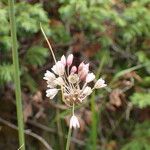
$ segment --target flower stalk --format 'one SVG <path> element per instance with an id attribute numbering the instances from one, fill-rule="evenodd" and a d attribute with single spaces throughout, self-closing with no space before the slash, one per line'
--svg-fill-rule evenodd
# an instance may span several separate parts
<path id="1" fill-rule="evenodd" d="M 18 122 L 19 136 L 19 142 L 20 148 L 21 150 L 25 150 L 25 146 L 24 131 L 23 114 L 22 108 L 21 93 L 20 81 L 19 72 L 19 62 L 18 57 L 17 44 L 16 27 L 15 17 L 14 8 L 14 0 L 8 0 L 9 8 L 9 12 L 10 26 L 11 32 L 12 48 L 13 65 L 14 67 L 14 75 L 15 89 L 16 101 L 17 117 Z"/>
<path id="2" fill-rule="evenodd" d="M 75 129 L 80 128 L 80 124 L 78 119 L 75 115 L 74 110 L 75 105 L 77 105 L 83 102 L 95 89 L 99 89 L 104 87 L 108 85 L 104 83 L 106 82 L 101 78 L 96 81 L 95 81 L 95 77 L 94 73 L 90 73 L 89 67 L 89 63 L 85 64 L 84 62 L 81 62 L 79 66 L 73 66 L 73 61 L 74 57 L 73 54 L 70 54 L 66 57 L 63 55 L 60 60 L 56 61 L 55 56 L 48 40 L 45 33 L 44 32 L 43 28 L 41 27 L 42 32 L 48 44 L 53 56 L 55 63 L 51 69 L 51 71 L 47 70 L 45 74 L 44 75 L 43 79 L 46 80 L 48 89 L 46 91 L 46 96 L 52 99 L 56 96 L 59 91 L 61 91 L 62 95 L 62 100 L 68 107 L 72 107 L 72 117 L 70 118 L 70 122 L 68 136 L 66 148 L 66 150 L 69 150 L 70 145 L 71 131 L 73 127 Z M 92 103 L 92 108 L 94 113 L 92 114 L 95 114 L 94 109 L 96 104 Z M 95 83 L 93 87 L 91 88 L 89 83 L 91 82 L 95 82 Z M 93 138 L 96 139 L 97 133 L 96 135 L 93 131 Z M 93 121 L 93 127 L 96 127 L 96 123 L 97 122 Z M 95 116 L 96 115 L 92 116 L 95 117 Z M 90 101 L 93 102 L 95 101 Z"/>

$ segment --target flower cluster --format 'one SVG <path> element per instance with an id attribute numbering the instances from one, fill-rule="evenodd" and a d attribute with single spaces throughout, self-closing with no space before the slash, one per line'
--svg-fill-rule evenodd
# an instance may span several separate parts
<path id="1" fill-rule="evenodd" d="M 63 101 L 64 101 L 66 105 L 75 107 L 74 106 L 75 104 L 82 103 L 84 99 L 85 99 L 91 94 L 94 89 L 97 89 L 102 88 L 106 86 L 105 81 L 101 78 L 96 81 L 94 86 L 91 88 L 89 85 L 90 82 L 95 81 L 95 77 L 94 73 L 89 72 L 89 64 L 85 64 L 83 61 L 77 68 L 76 66 L 72 66 L 73 60 L 73 56 L 71 53 L 67 58 L 63 55 L 60 60 L 56 62 L 52 68 L 51 67 L 52 72 L 51 72 L 47 70 L 45 74 L 43 80 L 44 78 L 47 82 L 47 86 L 48 88 L 46 91 L 46 96 L 52 99 L 55 97 L 59 90 L 62 92 Z M 77 118 L 74 114 L 74 112 L 73 111 L 73 115 L 70 120 L 70 128 L 74 127 L 75 128 L 79 128 L 80 126 Z"/>

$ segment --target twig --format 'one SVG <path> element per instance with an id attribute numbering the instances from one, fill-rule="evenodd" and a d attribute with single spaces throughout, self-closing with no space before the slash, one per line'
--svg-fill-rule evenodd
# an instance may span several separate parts
<path id="1" fill-rule="evenodd" d="M 63 135 L 62 133 L 59 133 L 55 130 L 46 126 L 35 121 L 29 120 L 26 122 L 32 125 L 45 131 L 48 132 L 56 134 L 59 134 L 59 136 L 62 136 L 66 138 L 67 140 L 67 135 Z M 85 144 L 85 142 L 79 140 L 73 137 L 72 136 L 71 141 L 81 146 L 84 146 Z"/>
<path id="2" fill-rule="evenodd" d="M 29 135 L 40 141 L 46 148 L 48 150 L 53 150 L 49 144 L 44 140 L 46 139 L 44 139 L 40 136 L 35 133 L 33 133 L 33 132 L 29 130 L 25 130 L 24 133 L 27 135 Z M 0 122 L 4 124 L 13 129 L 18 130 L 18 127 L 11 123 L 7 121 L 0 117 Z"/>

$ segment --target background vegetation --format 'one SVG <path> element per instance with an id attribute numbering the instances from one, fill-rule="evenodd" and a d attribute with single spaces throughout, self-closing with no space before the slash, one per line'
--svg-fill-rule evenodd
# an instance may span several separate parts
<path id="1" fill-rule="evenodd" d="M 40 29 L 40 23 L 41 23 L 58 58 L 63 54 L 73 53 L 75 57 L 74 64 L 78 65 L 82 61 L 90 61 L 90 69 L 96 73 L 98 77 L 101 76 L 107 81 L 108 87 L 104 90 L 96 91 L 83 105 L 78 107 L 76 110 L 80 118 L 81 129 L 73 132 L 71 148 L 73 150 L 83 149 L 90 150 L 96 149 L 101 150 L 150 150 L 150 108 L 150 95 L 149 91 L 150 83 L 150 0 L 60 0 L 27 0 L 18 1 L 17 0 L 15 7 L 18 43 L 23 104 L 23 110 L 26 133 L 26 147 L 30 150 L 41 150 L 45 149 L 43 141 L 48 143 L 54 150 L 64 150 L 68 128 L 69 109 L 61 102 L 61 97 L 59 96 L 54 100 L 48 100 L 45 96 L 46 85 L 42 78 L 45 70 L 50 69 L 54 63 Z M 1 0 L 0 3 L 0 128 L 0 149 L 7 150 L 14 150 L 18 148 L 18 143 L 16 127 L 16 113 L 13 78 L 12 59 L 8 10 L 8 4 L 6 0 Z"/>

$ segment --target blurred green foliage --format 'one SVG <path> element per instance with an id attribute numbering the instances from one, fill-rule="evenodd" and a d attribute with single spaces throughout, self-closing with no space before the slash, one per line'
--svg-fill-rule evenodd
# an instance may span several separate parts
<path id="1" fill-rule="evenodd" d="M 142 108 L 150 106 L 150 93 L 134 93 L 131 97 L 131 101 L 132 103 L 140 108 Z"/>
<path id="2" fill-rule="evenodd" d="M 40 24 L 41 23 L 48 37 L 58 46 L 59 50 L 57 56 L 61 53 L 65 53 L 67 48 L 72 49 L 76 33 L 82 33 L 84 40 L 80 44 L 84 47 L 87 43 L 92 45 L 94 43 L 100 45 L 99 50 L 92 59 L 100 64 L 99 70 L 96 63 L 95 70 L 98 70 L 98 75 L 101 74 L 108 78 L 108 83 L 113 83 L 107 88 L 108 94 L 105 92 L 96 92 L 95 100 L 98 97 L 105 99 L 104 104 L 108 101 L 109 93 L 116 88 L 120 88 L 119 83 L 121 82 L 120 78 L 133 71 L 135 71 L 141 77 L 141 81 L 135 80 L 133 87 L 135 87 L 125 93 L 128 100 L 132 103 L 134 108 L 147 109 L 150 105 L 150 96 L 149 92 L 150 82 L 150 16 L 150 0 L 72 0 L 58 0 L 49 2 L 48 1 L 36 2 L 32 4 L 26 1 L 18 2 L 15 4 L 17 28 L 18 46 L 21 69 L 21 80 L 25 86 L 29 88 L 31 93 L 36 91 L 37 87 L 36 79 L 31 75 L 34 70 L 42 66 L 47 62 L 46 58 L 48 58 L 48 49 L 43 46 L 44 39 L 41 35 Z M 98 138 L 104 139 L 104 143 L 111 138 L 115 138 L 122 150 L 149 150 L 150 148 L 148 139 L 150 138 L 149 127 L 149 122 L 145 122 L 140 124 L 132 118 L 131 119 L 135 127 L 132 133 L 127 137 L 121 137 L 126 139 L 122 142 L 120 138 L 116 138 L 118 129 L 110 129 L 110 127 L 99 129 L 99 126 L 96 126 Z M 8 8 L 6 0 L 2 0 L 0 3 L 0 84 L 3 85 L 13 80 L 13 69 L 11 57 L 11 52 L 10 31 L 8 19 Z M 97 115 L 96 121 L 101 125 L 101 117 L 104 113 L 113 125 L 113 119 L 112 115 L 113 113 L 109 116 L 105 106 L 102 106 L 101 116 Z M 64 119 L 68 111 L 68 109 L 59 115 L 59 117 Z M 105 135 L 107 129 L 111 130 L 111 135 Z M 116 119 L 120 124 L 121 120 L 117 115 Z M 88 127 L 88 135 L 91 135 L 91 131 Z M 87 147 L 92 146 L 90 142 L 89 142 Z M 79 45 L 77 40 L 77 44 L 75 41 L 75 46 Z M 119 110 L 119 115 L 122 115 Z M 52 120 L 55 122 L 56 119 Z M 95 49 L 90 50 L 94 51 Z"/>
<path id="3" fill-rule="evenodd" d="M 134 131 L 133 130 L 133 134 L 131 140 L 128 141 L 127 144 L 124 145 L 122 149 L 121 147 L 121 150 L 136 150 L 134 149 L 139 150 L 149 150 L 150 148 L 150 140 L 149 142 L 150 136 L 150 123 L 149 121 L 145 121 L 145 122 L 141 124 L 137 124 Z"/>
<path id="4" fill-rule="evenodd" d="M 35 47 L 33 42 L 32 44 L 32 39 L 40 30 L 40 23 L 42 24 L 47 34 L 50 35 L 50 31 L 48 21 L 49 23 L 49 20 L 46 11 L 44 11 L 41 4 L 38 4 L 32 5 L 26 2 L 20 2 L 15 5 L 16 17 L 17 30 L 18 44 L 19 54 L 23 53 L 25 58 L 21 59 L 23 58 L 20 59 L 22 71 L 28 70 L 27 65 L 40 66 L 42 66 L 45 62 L 48 55 L 48 49 L 42 47 L 42 42 L 38 43 Z M 8 19 L 8 7 L 4 3 L 0 3 L 0 48 L 0 52 L 3 57 L 2 56 L 2 60 L 0 63 L 0 83 L 4 83 L 13 80 L 12 68 L 11 59 L 11 50 L 10 31 Z M 26 48 L 24 42 L 28 45 Z M 24 74 L 24 72 L 21 73 Z"/>

